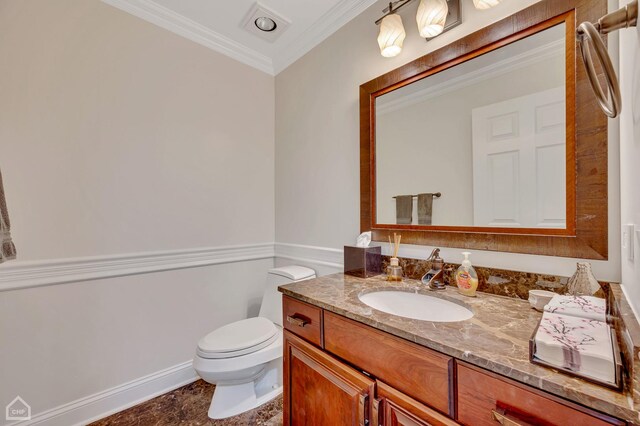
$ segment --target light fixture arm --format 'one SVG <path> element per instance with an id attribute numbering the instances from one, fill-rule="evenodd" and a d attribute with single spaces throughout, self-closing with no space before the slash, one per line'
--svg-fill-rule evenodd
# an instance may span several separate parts
<path id="1" fill-rule="evenodd" d="M 389 2 L 389 6 L 383 10 L 384 15 L 374 22 L 378 26 L 382 20 L 383 19 L 387 16 L 391 14 L 395 13 L 400 9 L 406 5 L 414 1 L 415 0 L 395 0 L 397 1 Z"/>

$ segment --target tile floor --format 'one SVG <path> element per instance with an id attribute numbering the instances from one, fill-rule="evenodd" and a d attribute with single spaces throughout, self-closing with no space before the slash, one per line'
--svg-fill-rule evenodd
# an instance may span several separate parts
<path id="1" fill-rule="evenodd" d="M 280 397 L 249 412 L 223 420 L 213 420 L 208 418 L 207 412 L 215 386 L 200 380 L 190 384 L 93 423 L 89 426 L 145 426 L 150 425 L 157 426 L 182 425 L 180 426 L 195 425 L 228 426 L 245 425 L 278 426 L 282 425 L 282 398 Z"/>

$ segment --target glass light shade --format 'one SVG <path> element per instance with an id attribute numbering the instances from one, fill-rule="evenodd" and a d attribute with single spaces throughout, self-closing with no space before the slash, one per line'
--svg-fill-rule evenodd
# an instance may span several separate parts
<path id="1" fill-rule="evenodd" d="M 380 49 L 381 55 L 384 57 L 392 57 L 396 56 L 401 52 L 404 40 L 406 36 L 401 17 L 394 13 L 384 17 L 380 24 L 380 31 L 377 39 Z"/>
<path id="2" fill-rule="evenodd" d="M 448 12 L 447 0 L 421 0 L 418 9 L 416 17 L 419 32 L 421 37 L 428 38 L 435 37 L 443 32 Z"/>
<path id="3" fill-rule="evenodd" d="M 482 10 L 491 8 L 499 4 L 501 0 L 473 0 L 474 6 L 478 9 Z"/>

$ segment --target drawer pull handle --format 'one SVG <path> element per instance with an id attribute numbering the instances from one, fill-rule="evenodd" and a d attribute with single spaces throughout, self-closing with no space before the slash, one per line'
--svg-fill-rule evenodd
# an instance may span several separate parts
<path id="1" fill-rule="evenodd" d="M 309 324 L 310 321 L 298 317 L 294 314 L 293 316 L 287 316 L 287 321 L 291 324 L 296 326 L 303 327 L 308 324 Z"/>
<path id="2" fill-rule="evenodd" d="M 500 424 L 504 426 L 526 426 L 531 425 L 528 423 L 522 423 L 518 422 L 507 416 L 506 412 L 503 410 L 495 410 L 495 409 L 491 411 L 493 419 Z"/>

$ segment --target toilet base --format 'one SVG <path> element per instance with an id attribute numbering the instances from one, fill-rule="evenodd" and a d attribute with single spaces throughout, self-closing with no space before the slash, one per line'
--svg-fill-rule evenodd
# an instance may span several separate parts
<path id="1" fill-rule="evenodd" d="M 239 384 L 217 384 L 214 393 L 208 413 L 208 417 L 214 419 L 222 419 L 238 415 L 258 407 L 281 395 L 283 390 L 282 381 L 282 358 L 267 363 L 267 365 L 262 376 L 250 382 Z"/>

